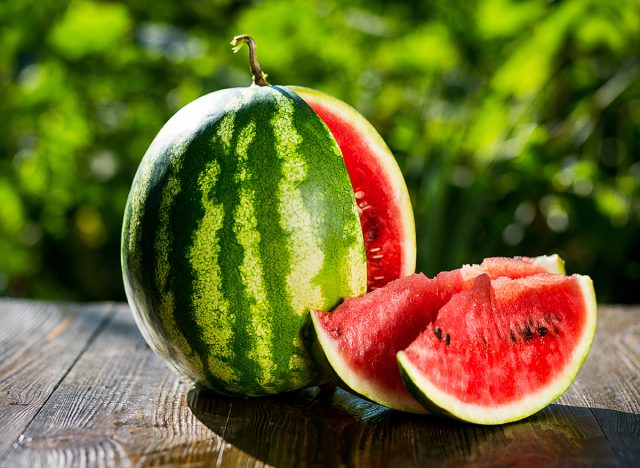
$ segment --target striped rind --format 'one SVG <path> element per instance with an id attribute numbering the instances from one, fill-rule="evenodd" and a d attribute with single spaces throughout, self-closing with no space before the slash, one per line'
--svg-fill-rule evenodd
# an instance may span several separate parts
<path id="1" fill-rule="evenodd" d="M 414 216 L 409 194 L 402 172 L 394 156 L 381 136 L 366 118 L 355 109 L 344 102 L 331 96 L 314 89 L 297 86 L 286 86 L 308 102 L 318 101 L 324 106 L 330 108 L 333 113 L 340 115 L 353 126 L 361 136 L 363 141 L 370 150 L 381 167 L 385 177 L 389 181 L 395 206 L 398 211 L 398 218 L 401 223 L 402 233 L 402 239 L 400 239 L 402 258 L 400 277 L 415 273 L 417 251 L 416 250 L 416 233 Z"/>
<path id="2" fill-rule="evenodd" d="M 568 363 L 555 380 L 545 387 L 518 400 L 507 404 L 495 407 L 489 407 L 466 403 L 441 390 L 428 379 L 424 377 L 421 371 L 413 364 L 404 351 L 397 353 L 398 362 L 403 379 L 409 391 L 426 409 L 472 423 L 487 425 L 503 424 L 523 419 L 539 411 L 561 396 L 572 383 L 588 354 L 595 335 L 597 318 L 597 304 L 592 281 L 588 276 L 572 275 L 579 285 L 584 306 L 585 316 L 585 322 L 582 334 L 578 340 Z"/>
<path id="3" fill-rule="evenodd" d="M 309 309 L 331 309 L 344 297 L 362 295 L 366 289 L 366 258 L 355 200 L 339 148 L 323 122 L 301 98 L 284 88 L 255 86 L 220 91 L 206 95 L 180 110 L 161 130 L 146 153 L 136 174 L 125 211 L 121 255 L 125 288 L 135 320 L 150 346 L 184 375 L 201 385 L 229 395 L 260 395 L 293 390 L 317 382 L 321 377 L 306 349 L 302 329 L 307 325 Z"/>

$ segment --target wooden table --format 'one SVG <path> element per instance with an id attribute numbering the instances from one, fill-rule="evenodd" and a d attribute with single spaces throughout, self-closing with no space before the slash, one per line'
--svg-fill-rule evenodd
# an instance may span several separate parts
<path id="1" fill-rule="evenodd" d="M 189 465 L 196 466 L 379 466 L 472 465 L 476 466 L 505 465 L 591 464 L 619 466 L 640 466 L 640 307 L 600 307 L 598 329 L 593 348 L 576 381 L 558 401 L 525 421 L 496 427 L 475 426 L 431 416 L 415 416 L 386 409 L 343 392 L 315 388 L 274 397 L 250 399 L 232 399 L 198 391 L 175 376 L 145 344 L 124 304 L 58 304 L 0 299 L 0 467 L 69 466 Z"/>

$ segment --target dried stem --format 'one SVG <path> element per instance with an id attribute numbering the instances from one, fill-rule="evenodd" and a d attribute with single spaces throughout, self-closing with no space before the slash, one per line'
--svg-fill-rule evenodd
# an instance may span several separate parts
<path id="1" fill-rule="evenodd" d="M 268 86 L 269 84 L 266 79 L 268 75 L 262 71 L 258 62 L 256 52 L 256 44 L 254 39 L 248 35 L 240 35 L 234 37 L 231 43 L 234 53 L 238 52 L 242 46 L 243 42 L 247 44 L 249 49 L 249 62 L 254 84 L 260 86 Z"/>

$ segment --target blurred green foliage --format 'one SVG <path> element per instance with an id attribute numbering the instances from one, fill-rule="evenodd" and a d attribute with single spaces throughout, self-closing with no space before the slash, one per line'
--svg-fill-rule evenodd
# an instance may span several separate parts
<path id="1" fill-rule="evenodd" d="M 124 299 L 119 266 L 120 225 L 124 205 L 136 167 L 156 132 L 177 109 L 205 92 L 250 83 L 245 51 L 233 56 L 228 43 L 234 34 L 251 33 L 257 40 L 260 60 L 272 83 L 305 85 L 330 93 L 356 106 L 380 130 L 399 160 L 412 194 L 418 234 L 418 269 L 430 274 L 495 255 L 534 255 L 557 252 L 567 260 L 568 270 L 592 275 L 601 302 L 640 303 L 640 3 L 636 0 L 504 0 L 358 1 L 346 3 L 331 0 L 240 2 L 230 0 L 186 1 L 4 0 L 0 8 L 0 294 L 65 299 Z"/>

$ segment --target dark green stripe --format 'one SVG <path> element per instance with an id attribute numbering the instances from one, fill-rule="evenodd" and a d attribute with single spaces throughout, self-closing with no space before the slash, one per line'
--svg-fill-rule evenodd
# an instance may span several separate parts
<path id="1" fill-rule="evenodd" d="M 235 121 L 235 131 L 230 142 L 230 148 L 226 154 L 221 154 L 218 160 L 221 165 L 220 183 L 216 185 L 214 196 L 218 201 L 223 203 L 224 211 L 223 225 L 220 232 L 224 235 L 220 238 L 221 254 L 219 263 L 221 270 L 221 289 L 229 301 L 232 309 L 237 315 L 235 330 L 230 346 L 236 351 L 230 364 L 234 368 L 239 369 L 240 380 L 237 384 L 238 388 L 255 388 L 255 376 L 259 369 L 257 365 L 249 361 L 243 350 L 251 349 L 251 336 L 246 327 L 250 302 L 243 284 L 240 268 L 244 253 L 243 248 L 232 231 L 235 224 L 235 212 L 240 201 L 240 184 L 234 181 L 234 176 L 238 171 L 236 151 L 241 129 L 251 121 L 251 113 L 242 107 L 236 112 Z"/>
<path id="2" fill-rule="evenodd" d="M 140 219 L 134 221 L 141 221 L 141 234 L 137 242 L 141 253 L 141 269 L 139 276 L 144 292 L 141 294 L 147 303 L 145 310 L 159 310 L 161 297 L 156 285 L 155 268 L 150 266 L 155 266 L 156 253 L 154 247 L 155 234 L 158 226 L 157 218 L 162 198 L 162 191 L 170 170 L 169 164 L 159 164 L 154 160 L 146 166 L 146 171 L 150 173 L 148 189 L 141 196 L 141 204 L 144 208 Z M 158 314 L 154 313 L 146 313 L 145 318 L 151 325 L 151 329 L 159 331 L 160 335 L 167 335 L 167 331 Z M 177 355 L 176 342 L 161 339 L 154 342 L 155 347 L 164 347 L 163 353 L 167 353 L 170 359 Z M 157 153 L 152 153 L 151 148 L 145 158 L 158 158 Z M 165 155 L 163 159 L 169 157 Z"/>
<path id="3" fill-rule="evenodd" d="M 318 223 L 315 229 L 322 234 L 319 238 L 322 243 L 320 247 L 325 254 L 323 266 L 313 282 L 322 288 L 323 295 L 326 299 L 325 310 L 332 310 L 344 297 L 345 291 L 349 291 L 351 282 L 351 268 L 348 255 L 350 246 L 360 246 L 361 261 L 365 263 L 365 252 L 359 220 L 351 211 L 338 212 L 328 211 L 327 206 L 355 207 L 355 197 L 348 177 L 343 176 L 347 173 L 343 158 L 340 154 L 329 150 L 319 151 L 314 142 L 334 138 L 323 122 L 317 123 L 315 112 L 299 97 L 289 90 L 278 88 L 285 94 L 291 95 L 300 109 L 295 114 L 295 127 L 299 134 L 307 136 L 300 148 L 302 154 L 315 156 L 307 158 L 308 168 L 308 176 L 301 188 L 306 209 Z M 320 193 L 331 198 L 331 202 L 319 205 L 316 194 Z"/>
<path id="4" fill-rule="evenodd" d="M 257 230 L 261 232 L 260 257 L 264 273 L 264 283 L 267 301 L 272 307 L 272 342 L 270 352 L 276 367 L 276 373 L 271 391 L 284 385 L 290 384 L 289 359 L 294 351 L 293 340 L 298 333 L 299 323 L 291 305 L 290 299 L 287 295 L 287 278 L 290 272 L 290 257 L 287 247 L 290 243 L 290 237 L 280 226 L 280 213 L 282 201 L 279 197 L 279 188 L 282 177 L 283 163 L 277 152 L 277 144 L 271 120 L 280 112 L 273 95 L 273 89 L 269 93 L 265 93 L 266 112 L 256 120 L 256 133 L 260 135 L 254 156 L 251 162 L 251 171 L 260 177 L 260 182 L 256 186 L 256 203 L 254 207 L 257 221 Z"/>
<path id="5" fill-rule="evenodd" d="M 215 311 L 193 311 L 194 284 L 196 277 L 188 256 L 194 240 L 194 235 L 205 213 L 201 201 L 204 195 L 212 199 L 217 203 L 224 203 L 224 224 L 221 231 L 227 234 L 220 238 L 222 278 L 221 292 L 232 291 L 225 282 L 234 281 L 236 285 L 240 284 L 239 276 L 228 272 L 228 265 L 235 265 L 237 274 L 237 259 L 241 257 L 241 249 L 226 229 L 232 208 L 231 204 L 237 197 L 237 186 L 232 183 L 232 175 L 235 169 L 235 161 L 223 146 L 216 135 L 219 123 L 219 118 L 201 132 L 188 146 L 184 153 L 182 167 L 180 174 L 181 184 L 181 192 L 176 198 L 171 217 L 175 240 L 175 248 L 170 257 L 175 272 L 172 278 L 176 304 L 176 322 L 180 330 L 200 357 L 208 379 L 214 388 L 221 392 L 230 393 L 229 386 L 236 386 L 218 380 L 208 369 L 209 346 L 202 338 L 202 333 L 196 319 L 196 313 L 215 313 Z M 197 181 L 211 159 L 217 160 L 220 165 L 220 174 L 218 181 L 209 194 L 202 193 Z M 242 295 L 238 293 L 227 296 L 232 308 L 237 309 L 243 307 Z M 235 133 L 230 145 L 235 146 L 237 137 Z M 237 363 L 228 363 L 232 367 L 242 368 L 247 366 L 237 367 Z M 242 322 L 242 317 L 236 317 L 236 322 Z M 223 324 L 237 329 L 233 324 Z"/>

